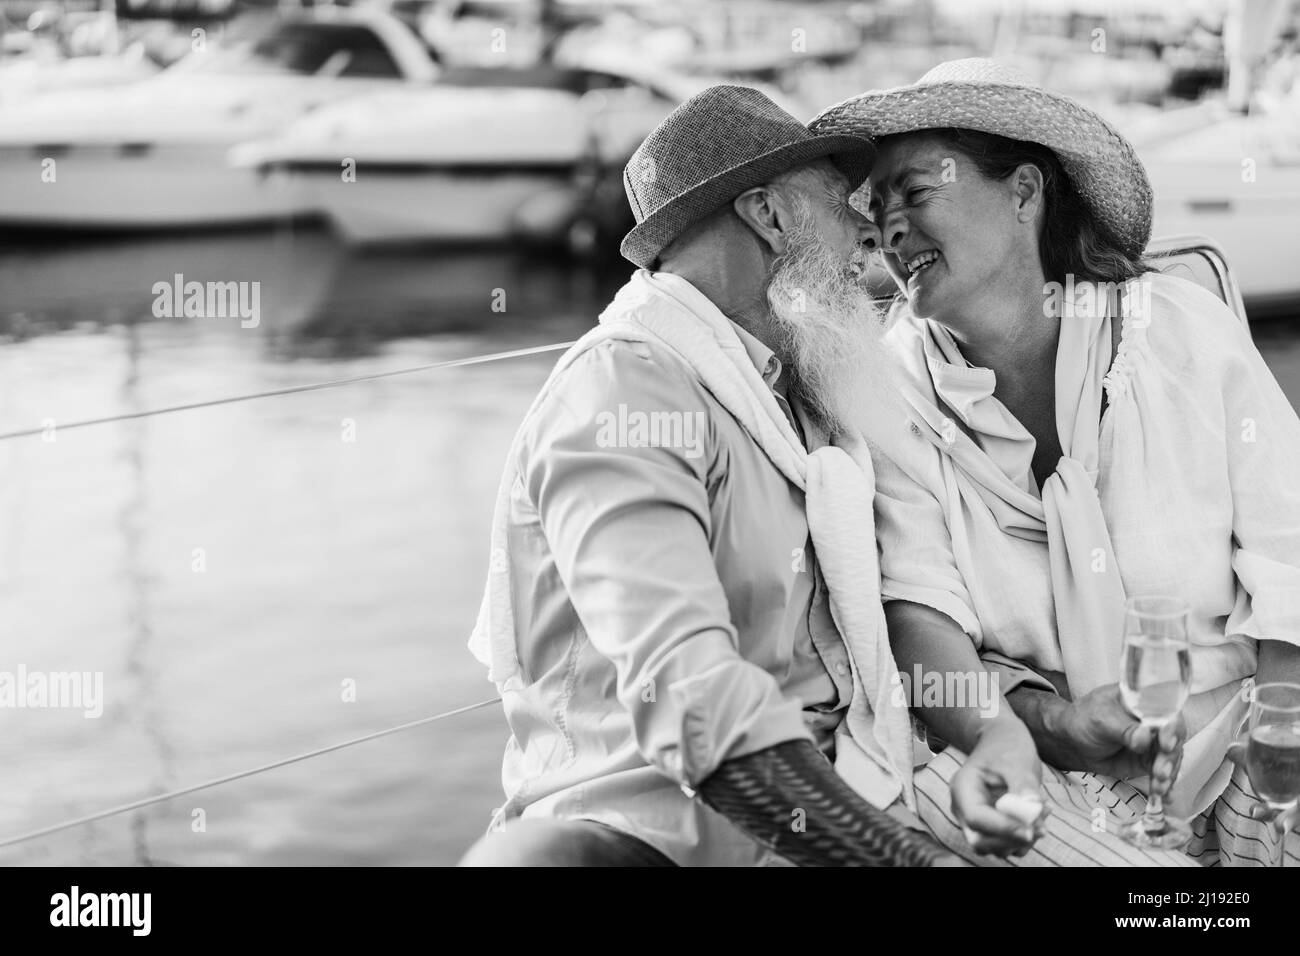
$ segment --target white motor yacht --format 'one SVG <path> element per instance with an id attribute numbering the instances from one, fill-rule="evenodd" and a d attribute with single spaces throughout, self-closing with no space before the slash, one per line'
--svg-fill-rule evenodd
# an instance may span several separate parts
<path id="1" fill-rule="evenodd" d="M 448 67 L 434 87 L 420 90 L 398 90 L 323 109 L 287 127 L 280 135 L 232 150 L 232 162 L 283 177 L 297 201 L 326 215 L 343 237 L 353 244 L 454 241 L 497 241 L 563 237 L 570 228 L 625 210 L 620 171 L 641 140 L 680 102 L 708 82 L 675 77 L 652 78 L 600 68 L 542 65 L 523 68 Z"/>
<path id="2" fill-rule="evenodd" d="M 276 179 L 227 163 L 230 146 L 283 128 L 306 113 L 359 95 L 432 84 L 438 70 L 421 41 L 401 21 L 382 13 L 321 9 L 238 23 L 157 76 L 123 88 L 57 91 L 0 107 L 0 224 L 7 226 L 125 229 L 220 226 L 268 221 L 305 212 Z"/>

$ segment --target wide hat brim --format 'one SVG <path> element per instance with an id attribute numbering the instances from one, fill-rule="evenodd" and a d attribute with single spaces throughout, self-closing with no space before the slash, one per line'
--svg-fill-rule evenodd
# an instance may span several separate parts
<path id="1" fill-rule="evenodd" d="M 876 153 L 875 146 L 861 136 L 836 133 L 826 133 L 784 145 L 734 166 L 680 194 L 654 211 L 627 233 L 620 247 L 622 255 L 640 268 L 651 268 L 664 248 L 687 228 L 730 202 L 747 190 L 765 183 L 785 172 L 822 158 L 829 159 L 848 179 L 854 191 L 866 180 Z"/>
<path id="2" fill-rule="evenodd" d="M 1102 117 L 1069 98 L 1032 86 L 1010 83 L 958 80 L 924 83 L 861 94 L 826 109 L 808 125 L 816 132 L 880 137 L 937 128 L 958 128 L 996 134 L 1011 139 L 1036 143 L 1053 149 L 1080 195 L 1096 217 L 1099 226 L 1130 258 L 1139 259 L 1148 244 L 1152 226 L 1152 190 L 1145 170 L 1132 145 Z"/>

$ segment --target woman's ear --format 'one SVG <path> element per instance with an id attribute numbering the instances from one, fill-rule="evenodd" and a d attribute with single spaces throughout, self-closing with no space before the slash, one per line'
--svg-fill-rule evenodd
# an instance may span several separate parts
<path id="1" fill-rule="evenodd" d="M 733 201 L 733 208 L 736 214 L 755 236 L 761 245 L 775 257 L 784 253 L 789 220 L 782 199 L 772 185 L 762 185 L 745 191 Z"/>
<path id="2" fill-rule="evenodd" d="M 1023 222 L 1034 222 L 1044 204 L 1044 180 L 1042 172 L 1037 165 L 1030 163 L 1020 164 L 1014 174 L 1013 187 L 1017 202 L 1017 220 Z"/>

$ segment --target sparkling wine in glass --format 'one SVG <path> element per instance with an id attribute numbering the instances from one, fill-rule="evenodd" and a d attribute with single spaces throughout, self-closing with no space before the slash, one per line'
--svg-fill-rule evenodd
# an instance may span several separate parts
<path id="1" fill-rule="evenodd" d="M 1279 839 L 1279 867 L 1285 863 L 1286 820 L 1300 799 L 1300 685 L 1284 683 L 1266 683 L 1255 687 L 1251 703 L 1246 750 L 1246 768 L 1256 793 L 1272 812 Z"/>
<path id="2" fill-rule="evenodd" d="M 1144 725 L 1157 729 L 1176 719 L 1189 696 L 1191 671 L 1188 625 L 1189 607 L 1181 599 L 1169 597 L 1137 597 L 1129 600 L 1126 607 L 1121 668 L 1120 693 L 1125 707 Z M 1177 849 L 1187 842 L 1191 834 L 1186 822 L 1165 816 L 1162 796 L 1151 792 L 1143 815 L 1122 828 L 1119 834 L 1129 843 L 1140 846 Z"/>

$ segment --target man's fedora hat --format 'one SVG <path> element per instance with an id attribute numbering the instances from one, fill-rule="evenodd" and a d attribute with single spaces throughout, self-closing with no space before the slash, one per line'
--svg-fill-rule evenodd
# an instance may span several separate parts
<path id="1" fill-rule="evenodd" d="M 620 248 L 623 256 L 639 267 L 650 269 L 665 246 L 689 227 L 750 189 L 796 167 L 826 157 L 848 177 L 852 189 L 857 189 L 866 177 L 875 154 L 874 146 L 862 136 L 843 133 L 815 134 L 756 89 L 721 84 L 698 93 L 677 107 L 642 143 L 624 169 L 624 187 L 637 224 L 625 237 Z"/>
<path id="2" fill-rule="evenodd" d="M 1067 97 L 1044 90 L 1018 70 L 987 59 L 971 58 L 941 63 L 913 85 L 859 94 L 823 111 L 809 126 L 816 132 L 880 137 L 942 127 L 973 130 L 1040 144 L 1054 151 L 1075 187 L 1101 227 L 1132 259 L 1140 257 L 1148 242 L 1152 224 L 1152 190 L 1144 168 L 1131 143 L 1100 116 Z"/>

